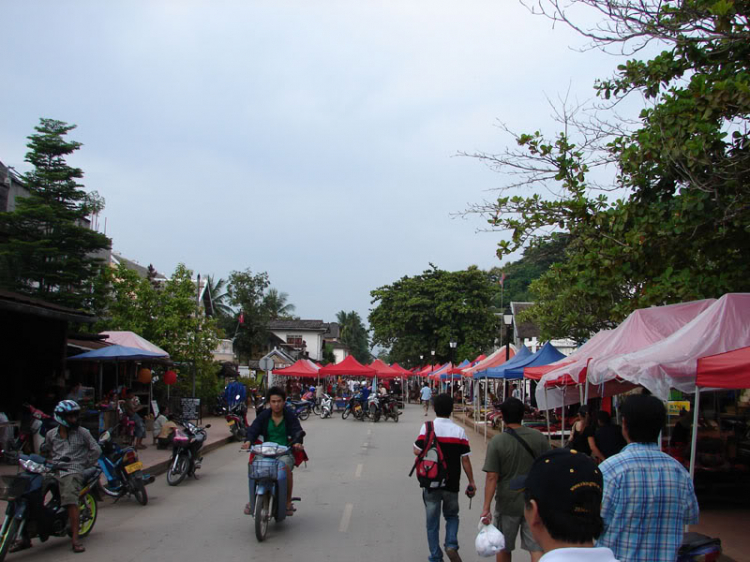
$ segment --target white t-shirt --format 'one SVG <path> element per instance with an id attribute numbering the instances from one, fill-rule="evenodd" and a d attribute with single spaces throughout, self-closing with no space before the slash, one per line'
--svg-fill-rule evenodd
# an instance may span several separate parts
<path id="1" fill-rule="evenodd" d="M 427 401 L 431 399 L 432 393 L 431 389 L 426 386 L 422 388 L 421 392 L 421 396 L 420 396 L 422 401 Z"/>
<path id="2" fill-rule="evenodd" d="M 540 562 L 618 562 L 613 553 L 609 548 L 603 547 L 594 547 L 590 548 L 578 547 L 572 548 L 560 548 L 552 550 L 546 553 L 541 557 Z"/>

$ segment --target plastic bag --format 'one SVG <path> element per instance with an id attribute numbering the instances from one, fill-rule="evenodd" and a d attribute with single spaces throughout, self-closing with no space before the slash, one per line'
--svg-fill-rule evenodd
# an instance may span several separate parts
<path id="1" fill-rule="evenodd" d="M 478 555 L 482 557 L 490 557 L 494 556 L 505 547 L 505 542 L 503 534 L 493 524 L 485 525 L 480 520 L 478 528 L 480 529 L 475 541 L 475 545 Z"/>

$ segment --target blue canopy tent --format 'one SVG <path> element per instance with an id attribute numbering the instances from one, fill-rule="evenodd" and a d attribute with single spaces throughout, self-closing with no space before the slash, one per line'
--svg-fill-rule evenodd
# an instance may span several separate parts
<path id="1" fill-rule="evenodd" d="M 504 373 L 508 369 L 517 365 L 525 359 L 532 356 L 532 354 L 526 346 L 522 346 L 520 350 L 508 361 L 496 367 L 474 373 L 474 379 L 492 378 L 494 379 L 503 378 L 507 378 Z"/>
<path id="2" fill-rule="evenodd" d="M 523 378 L 524 369 L 527 367 L 534 367 L 548 365 L 565 357 L 565 355 L 557 350 L 549 341 L 543 347 L 531 356 L 507 369 L 503 376 L 507 379 L 518 379 Z"/>
<path id="3" fill-rule="evenodd" d="M 462 377 L 461 370 L 471 365 L 470 364 L 469 360 L 465 360 L 459 365 L 454 367 L 447 372 L 440 375 L 440 381 L 446 381 L 450 379 L 459 379 Z"/>

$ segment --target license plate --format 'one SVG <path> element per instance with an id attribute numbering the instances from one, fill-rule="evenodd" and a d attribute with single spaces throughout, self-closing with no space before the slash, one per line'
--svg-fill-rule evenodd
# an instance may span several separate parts
<path id="1" fill-rule="evenodd" d="M 140 470 L 143 468 L 143 464 L 141 461 L 125 466 L 125 469 L 126 473 L 131 474 L 136 471 Z"/>
<path id="2" fill-rule="evenodd" d="M 228 427 L 229 426 L 235 425 L 235 420 L 229 420 L 227 423 Z"/>

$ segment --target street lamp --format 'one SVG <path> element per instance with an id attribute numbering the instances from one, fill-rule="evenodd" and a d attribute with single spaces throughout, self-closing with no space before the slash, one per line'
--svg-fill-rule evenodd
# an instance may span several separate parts
<path id="1" fill-rule="evenodd" d="M 503 316 L 504 325 L 506 326 L 506 361 L 509 360 L 509 354 L 510 338 L 507 332 L 512 324 L 513 322 L 513 316 L 511 311 L 509 307 L 507 307 Z"/>
<path id="2" fill-rule="evenodd" d="M 457 346 L 457 342 L 452 338 L 449 343 L 451 350 L 451 370 L 449 373 L 450 377 L 451 393 L 451 397 L 455 396 L 454 395 L 454 389 L 453 372 L 452 372 L 455 367 L 455 350 Z"/>

